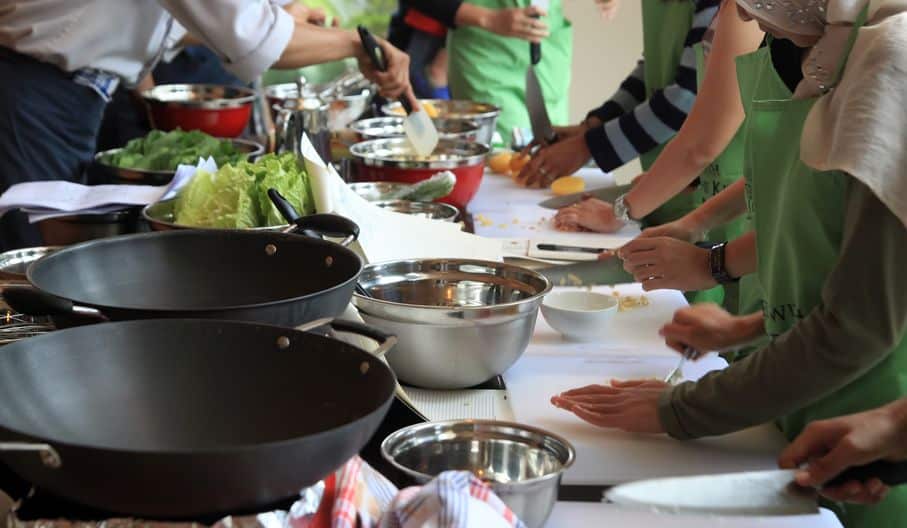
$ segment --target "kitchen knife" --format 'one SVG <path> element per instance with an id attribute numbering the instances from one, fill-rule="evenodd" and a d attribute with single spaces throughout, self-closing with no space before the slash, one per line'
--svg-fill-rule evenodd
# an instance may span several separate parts
<path id="1" fill-rule="evenodd" d="M 418 155 L 424 157 L 429 156 L 437 146 L 439 139 L 438 131 L 430 118 L 423 109 L 414 109 L 408 97 L 404 94 L 398 99 L 407 115 L 404 120 L 403 127 L 407 138 Z M 387 66 L 383 51 L 371 33 L 365 27 L 360 25 L 357 29 L 363 46 L 375 68 L 383 72 L 387 70 Z"/>
<path id="2" fill-rule="evenodd" d="M 588 197 L 597 198 L 604 201 L 612 203 L 620 196 L 630 191 L 632 184 L 626 184 L 599 188 L 552 198 L 542 201 L 538 205 L 545 208 L 554 209 L 560 209 L 579 202 Z"/>
<path id="3" fill-rule="evenodd" d="M 590 247 L 544 243 L 540 243 L 536 245 L 538 250 L 545 251 L 557 251 L 573 253 L 584 253 L 599 254 L 607 250 L 607 248 L 595 247 Z"/>
<path id="4" fill-rule="evenodd" d="M 601 261 L 581 262 L 538 269 L 539 273 L 549 279 L 554 286 L 581 286 L 622 284 L 635 282 L 634 277 L 624 270 L 620 259 L 614 258 Z"/>
<path id="5" fill-rule="evenodd" d="M 814 514 L 818 512 L 816 490 L 799 486 L 794 481 L 795 470 L 771 470 L 765 471 L 657 479 L 634 482 L 617 486 L 607 492 L 606 497 L 609 501 L 623 505 L 646 508 L 668 513 L 690 513 L 738 516 L 752 516 Z M 889 486 L 907 483 L 907 463 L 877 462 L 866 466 L 849 469 L 834 479 L 830 484 L 834 485 L 852 480 L 864 481 L 870 477 L 877 477 Z"/>
<path id="6" fill-rule="evenodd" d="M 548 144 L 556 142 L 557 138 L 550 121 L 539 80 L 535 72 L 535 66 L 541 61 L 542 55 L 541 44 L 530 43 L 530 64 L 526 73 L 526 83 L 525 94 L 527 109 L 529 114 L 531 127 L 534 138 L 539 141 L 543 141 Z M 541 2 L 533 2 L 535 6 L 544 7 Z"/>

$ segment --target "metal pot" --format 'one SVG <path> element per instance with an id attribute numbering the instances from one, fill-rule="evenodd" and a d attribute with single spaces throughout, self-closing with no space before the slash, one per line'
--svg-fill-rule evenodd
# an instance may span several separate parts
<path id="1" fill-rule="evenodd" d="M 431 104 L 438 112 L 437 120 L 455 120 L 471 122 L 479 127 L 476 141 L 491 146 L 497 119 L 501 112 L 500 108 L 490 104 L 464 100 L 421 99 L 420 102 Z M 381 111 L 388 116 L 401 116 L 405 114 L 399 102 L 392 102 L 382 106 Z"/>
<path id="2" fill-rule="evenodd" d="M 454 222 L 459 215 L 459 211 L 456 207 L 446 204 L 434 202 L 423 202 L 407 200 L 388 200 L 373 202 L 376 206 L 399 213 L 448 222 Z"/>
<path id="3" fill-rule="evenodd" d="M 86 241 L 142 232 L 141 207 L 132 207 L 127 209 L 99 215 L 87 214 L 78 214 L 44 220 L 36 223 L 45 245 L 53 246 L 65 246 Z"/>
<path id="4" fill-rule="evenodd" d="M 45 246 L 43 247 L 34 247 L 12 250 L 0 253 L 0 280 L 17 280 L 26 281 L 26 270 L 31 263 L 59 249 L 59 246 Z"/>
<path id="5" fill-rule="evenodd" d="M 352 72 L 322 86 L 307 86 L 303 93 L 303 98 L 312 97 L 317 97 L 328 103 L 328 126 L 330 130 L 341 130 L 359 118 L 368 110 L 369 104 L 376 91 L 371 83 L 358 72 Z M 265 87 L 265 92 L 269 105 L 274 113 L 273 117 L 276 121 L 279 110 L 300 99 L 299 83 L 284 83 Z"/>
<path id="6" fill-rule="evenodd" d="M 546 522 L 557 499 L 558 489 L 563 472 L 574 463 L 575 451 L 571 444 L 561 437 L 540 429 L 520 424 L 482 420 L 460 420 L 412 425 L 397 431 L 386 438 L 381 444 L 382 454 L 390 463 L 420 484 L 427 482 L 442 472 L 449 470 L 468 470 L 487 483 L 497 495 L 529 528 L 541 528 Z"/>
<path id="7" fill-rule="evenodd" d="M 498 262 L 461 259 L 412 259 L 369 265 L 358 280 L 369 296 L 354 295 L 353 302 L 367 323 L 399 336 L 398 346 L 386 357 L 401 380 L 415 386 L 437 389 L 456 389 L 474 386 L 502 373 L 520 357 L 528 345 L 534 329 L 541 301 L 551 288 L 550 282 L 539 273 L 523 268 Z"/>
<path id="8" fill-rule="evenodd" d="M 349 126 L 357 135 L 360 142 L 375 139 L 406 137 L 403 125 L 404 117 L 379 117 L 360 120 Z M 476 141 L 480 128 L 473 122 L 461 120 L 439 119 L 434 121 L 438 129 L 439 137 L 443 139 L 466 141 Z"/>
<path id="9" fill-rule="evenodd" d="M 352 146 L 350 151 L 357 165 L 354 177 L 355 181 L 386 181 L 412 184 L 426 179 L 443 170 L 450 170 L 456 175 L 457 181 L 452 192 L 440 201 L 464 209 L 477 191 L 483 176 L 486 156 L 489 151 L 488 146 L 476 142 L 441 140 L 433 153 L 426 158 L 416 154 L 406 138 L 390 138 L 363 142 Z"/>
<path id="10" fill-rule="evenodd" d="M 256 94 L 253 89 L 221 85 L 197 84 L 163 84 L 143 92 L 142 96 L 149 108 L 154 128 L 165 130 L 180 128 L 184 130 L 193 130 L 197 129 L 218 137 L 236 137 L 242 134 L 250 118 Z"/>
<path id="11" fill-rule="evenodd" d="M 94 163 L 102 168 L 110 178 L 110 183 L 121 184 L 154 185 L 166 185 L 171 181 L 175 173 L 175 167 L 171 170 L 151 170 L 126 168 L 108 164 L 105 160 L 110 156 L 119 152 L 121 148 L 97 152 L 94 157 Z M 229 139 L 237 150 L 247 153 L 248 160 L 253 160 L 264 153 L 264 147 L 259 143 L 249 140 L 234 138 Z"/>
<path id="12" fill-rule="evenodd" d="M 307 135 L 318 153 L 326 163 L 331 162 L 331 136 L 328 124 L 328 105 L 319 99 L 310 97 L 301 99 L 285 101 L 284 105 L 278 112 L 276 123 L 277 152 L 283 152 L 300 153 L 303 134 Z"/>

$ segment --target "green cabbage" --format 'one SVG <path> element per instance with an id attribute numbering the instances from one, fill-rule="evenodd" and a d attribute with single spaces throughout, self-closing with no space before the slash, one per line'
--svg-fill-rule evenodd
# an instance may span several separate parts
<path id="1" fill-rule="evenodd" d="M 237 149 L 232 141 L 219 139 L 197 130 L 187 132 L 177 129 L 169 132 L 154 130 L 144 137 L 131 140 L 119 151 L 108 155 L 103 159 L 104 163 L 119 167 L 146 170 L 175 170 L 179 164 L 195 165 L 200 158 L 206 159 L 212 156 L 219 166 L 244 160 L 247 154 Z"/>
<path id="2" fill-rule="evenodd" d="M 267 192 L 269 188 L 276 188 L 302 215 L 314 213 L 314 202 L 307 174 L 293 154 L 276 155 L 268 154 L 260 158 L 254 163 L 246 161 L 220 167 L 215 174 L 200 169 L 193 178 L 178 194 L 174 209 L 176 223 L 196 227 L 223 228 L 245 228 L 283 225 L 287 223 L 268 197 Z"/>

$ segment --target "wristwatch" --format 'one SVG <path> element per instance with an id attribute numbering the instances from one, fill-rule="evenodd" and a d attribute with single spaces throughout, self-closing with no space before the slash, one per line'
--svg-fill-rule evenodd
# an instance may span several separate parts
<path id="1" fill-rule="evenodd" d="M 732 277 L 728 272 L 725 265 L 726 249 L 727 241 L 715 244 L 713 243 L 709 249 L 709 264 L 711 276 L 720 284 L 725 284 L 739 281 L 739 277 Z"/>
<path id="2" fill-rule="evenodd" d="M 625 202 L 626 193 L 619 196 L 613 203 L 613 211 L 616 218 L 617 219 L 625 224 L 628 224 L 636 226 L 640 226 L 640 221 L 630 217 L 628 208 Z"/>

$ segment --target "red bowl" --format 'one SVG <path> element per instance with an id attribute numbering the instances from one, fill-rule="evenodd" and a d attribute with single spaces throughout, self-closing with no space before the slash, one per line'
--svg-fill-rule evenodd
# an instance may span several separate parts
<path id="1" fill-rule="evenodd" d="M 253 103 L 256 96 L 255 92 L 248 88 L 216 85 L 186 84 L 165 84 L 146 91 L 142 95 L 148 105 L 153 127 L 163 130 L 171 130 L 178 128 L 185 130 L 199 130 L 215 136 L 224 137 L 236 137 L 242 134 L 246 127 L 251 115 Z"/>
<path id="2" fill-rule="evenodd" d="M 464 210 L 478 190 L 482 180 L 488 147 L 480 143 L 454 140 L 441 140 L 432 155 L 426 158 L 413 154 L 407 138 L 389 138 L 362 142 L 351 146 L 350 151 L 356 163 L 356 169 L 353 177 L 355 181 L 383 181 L 413 184 L 429 178 L 442 171 L 449 170 L 456 175 L 457 181 L 451 193 L 447 196 L 436 201 L 450 204 Z"/>

